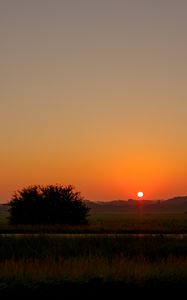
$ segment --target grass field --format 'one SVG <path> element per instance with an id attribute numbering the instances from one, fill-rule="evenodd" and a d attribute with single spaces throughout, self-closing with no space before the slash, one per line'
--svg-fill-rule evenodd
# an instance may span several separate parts
<path id="1" fill-rule="evenodd" d="M 0 233 L 67 233 L 187 233 L 187 213 L 145 213 L 141 211 L 138 213 L 95 213 L 91 213 L 89 220 L 89 225 L 83 226 L 64 226 L 56 224 L 57 225 L 19 225 L 15 226 L 8 224 L 8 207 L 0 205 Z"/>
<path id="2" fill-rule="evenodd" d="M 36 237 L 0 237 L 0 289 L 5 289 L 21 285 L 26 287 L 35 287 L 41 284 L 55 287 L 66 283 L 77 284 L 86 284 L 95 283 L 102 285 L 109 283 L 119 283 L 124 287 L 160 287 L 160 285 L 171 287 L 185 287 L 187 283 L 187 237 L 179 241 L 173 238 L 153 237 L 146 237 L 140 238 L 128 237 L 124 238 L 119 236 L 113 237 L 105 236 L 107 237 L 78 237 L 74 238 L 68 237 L 51 237 L 43 235 Z"/>
<path id="3" fill-rule="evenodd" d="M 170 289 L 177 288 L 186 288 L 187 284 L 187 237 L 166 237 L 163 233 L 187 233 L 187 217 L 186 213 L 174 214 L 111 214 L 91 214 L 89 226 L 77 226 L 73 227 L 58 225 L 50 226 L 46 225 L 26 226 L 22 225 L 16 226 L 8 225 L 6 217 L 9 216 L 5 205 L 4 210 L 0 210 L 0 232 L 6 234 L 0 236 L 0 296 L 5 292 L 26 291 L 26 295 L 34 291 L 38 292 L 41 290 L 48 294 L 58 291 L 62 293 L 66 290 L 75 291 L 81 287 L 94 290 L 98 287 L 107 291 L 113 288 L 119 290 L 124 289 L 149 288 L 157 290 L 162 287 Z M 157 233 L 157 236 L 125 236 L 120 233 Z M 53 234 L 55 233 L 70 233 L 66 236 Z M 31 235 L 38 232 L 37 236 Z M 18 235 L 14 233 L 25 233 Z M 31 233 L 28 237 L 26 233 Z M 106 234 L 113 233 L 113 235 Z"/>

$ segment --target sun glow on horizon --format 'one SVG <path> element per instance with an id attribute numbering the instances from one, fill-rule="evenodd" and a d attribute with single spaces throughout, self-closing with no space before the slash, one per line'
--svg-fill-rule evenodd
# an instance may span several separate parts
<path id="1" fill-rule="evenodd" d="M 140 199 L 141 198 L 144 196 L 144 193 L 142 192 L 138 192 L 137 195 Z"/>

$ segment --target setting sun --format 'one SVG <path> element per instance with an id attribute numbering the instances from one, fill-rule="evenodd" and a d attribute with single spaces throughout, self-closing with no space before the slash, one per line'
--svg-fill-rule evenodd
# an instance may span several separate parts
<path id="1" fill-rule="evenodd" d="M 137 195 L 140 199 L 141 198 L 144 196 L 144 193 L 142 192 L 138 192 Z"/>

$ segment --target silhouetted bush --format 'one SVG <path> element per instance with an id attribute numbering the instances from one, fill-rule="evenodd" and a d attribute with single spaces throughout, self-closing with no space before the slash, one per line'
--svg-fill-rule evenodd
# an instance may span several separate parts
<path id="1" fill-rule="evenodd" d="M 13 195 L 10 201 L 10 223 L 15 224 L 72 224 L 70 225 L 79 224 L 86 224 L 89 210 L 79 192 L 74 191 L 74 188 L 70 185 L 66 186 L 60 185 L 46 185 L 48 186 L 32 185 L 34 186 L 29 186 L 18 191 Z"/>

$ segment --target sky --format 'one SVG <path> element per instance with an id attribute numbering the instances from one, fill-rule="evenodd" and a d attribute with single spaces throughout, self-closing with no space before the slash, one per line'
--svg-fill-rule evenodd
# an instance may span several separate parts
<path id="1" fill-rule="evenodd" d="M 87 199 L 100 201 L 135 198 L 138 191 L 143 191 L 145 199 L 163 199 L 180 195 L 187 195 L 187 89 L 186 85 L 187 73 L 187 1 L 182 0 L 29 0 L 0 0 L 0 138 L 1 142 L 0 159 L 0 202 L 9 201 L 11 196 L 17 189 L 34 184 L 71 184 Z"/>

